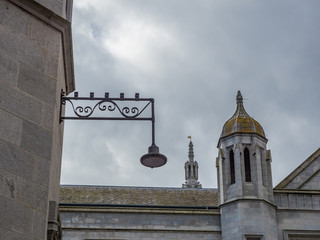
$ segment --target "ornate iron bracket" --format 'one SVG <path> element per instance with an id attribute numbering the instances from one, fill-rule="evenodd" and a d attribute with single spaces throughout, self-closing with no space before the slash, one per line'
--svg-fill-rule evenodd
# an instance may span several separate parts
<path id="1" fill-rule="evenodd" d="M 135 94 L 135 98 L 125 98 L 123 93 L 121 93 L 119 98 L 110 98 L 109 93 L 105 93 L 105 97 L 94 97 L 94 93 L 92 91 L 89 97 L 79 97 L 78 92 L 74 92 L 74 96 L 72 97 L 65 96 L 65 92 L 61 89 L 60 110 L 60 124 L 65 120 L 129 120 L 152 121 L 152 144 L 149 148 L 149 153 L 141 157 L 141 163 L 144 165 L 152 168 L 161 166 L 165 164 L 167 160 L 165 156 L 159 153 L 159 149 L 155 143 L 155 125 L 154 102 L 154 98 L 140 98 L 138 93 Z M 62 106 L 69 104 L 72 108 L 73 112 L 73 116 L 63 116 Z M 110 112 L 119 114 L 116 116 L 101 116 L 101 113 L 110 113 Z M 146 109 L 150 109 L 150 116 L 145 117 Z M 139 104 L 132 106 L 122 106 L 125 104 L 139 103 Z M 85 105 L 77 104 L 76 106 L 75 102 L 81 103 L 85 103 Z M 159 162 L 159 156 L 163 160 Z"/>

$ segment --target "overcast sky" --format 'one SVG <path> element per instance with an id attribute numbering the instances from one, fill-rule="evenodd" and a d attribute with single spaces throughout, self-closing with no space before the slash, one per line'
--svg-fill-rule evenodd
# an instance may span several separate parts
<path id="1" fill-rule="evenodd" d="M 196 160 L 199 165 L 199 180 L 204 188 L 217 188 L 217 178 L 215 162 L 218 153 L 217 144 L 223 125 L 233 114 L 236 108 L 236 90 L 242 90 L 246 112 L 262 125 L 268 139 L 268 146 L 272 154 L 273 181 L 274 187 L 316 150 L 320 147 L 320 107 L 320 1 L 270 0 L 261 1 L 239 0 L 151 0 L 75 0 L 73 11 L 73 45 L 76 81 L 76 88 L 80 96 L 89 96 L 89 92 L 95 92 L 95 96 L 102 96 L 108 91 L 111 97 L 118 97 L 122 91 L 126 97 L 133 97 L 137 91 L 141 97 L 151 97 L 155 99 L 156 126 L 156 143 L 169 160 L 162 168 L 149 169 L 140 164 L 140 158 L 151 144 L 151 122 L 138 121 L 66 121 L 65 128 L 61 184 L 179 187 L 184 183 L 184 164 L 188 159 L 188 135 L 192 136 Z"/>

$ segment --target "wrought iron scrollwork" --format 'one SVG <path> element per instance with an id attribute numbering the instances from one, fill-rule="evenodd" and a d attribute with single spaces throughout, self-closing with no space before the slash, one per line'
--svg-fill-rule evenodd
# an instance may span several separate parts
<path id="1" fill-rule="evenodd" d="M 121 107 L 113 100 L 107 99 L 98 101 L 94 106 L 75 106 L 72 100 L 76 100 L 74 99 L 66 98 L 65 97 L 64 102 L 68 102 L 71 104 L 74 114 L 80 118 L 90 118 L 97 109 L 101 112 L 106 111 L 114 112 L 112 111 L 118 110 L 119 113 L 125 118 L 136 118 L 140 116 L 149 105 L 150 105 L 151 101 L 147 100 L 147 103 L 140 109 L 137 107 Z"/>
<path id="2" fill-rule="evenodd" d="M 90 93 L 90 97 L 79 97 L 77 92 L 75 92 L 73 97 L 65 96 L 63 90 L 61 90 L 60 107 L 60 123 L 66 120 L 147 120 L 152 122 L 152 143 L 148 150 L 148 153 L 141 157 L 140 162 L 145 166 L 153 168 L 154 167 L 159 167 L 163 165 L 167 162 L 167 158 L 163 155 L 159 153 L 159 149 L 155 143 L 155 125 L 154 102 L 154 98 L 140 98 L 138 93 L 135 94 L 135 98 L 125 98 L 123 93 L 120 94 L 120 98 L 110 98 L 109 93 L 105 93 L 105 97 L 101 98 L 94 97 L 94 93 Z M 63 116 L 63 106 L 68 104 L 69 102 L 72 107 L 73 115 L 71 116 Z M 115 116 L 101 116 L 101 113 L 105 113 L 107 112 L 119 113 Z M 148 118 L 148 114 L 144 111 L 149 107 L 150 116 Z M 130 103 L 130 104 L 135 106 L 122 106 Z M 84 101 L 85 105 L 79 104 Z M 73 103 L 77 101 L 77 105 Z M 138 102 L 140 104 L 134 104 Z"/>
<path id="3" fill-rule="evenodd" d="M 70 97 L 64 96 L 64 92 L 62 90 L 61 95 L 61 106 L 70 103 L 74 114 L 73 116 L 62 116 L 60 112 L 60 122 L 67 119 L 78 120 L 76 119 L 89 120 L 147 120 L 154 121 L 154 99 L 150 98 L 140 98 L 138 93 L 135 98 L 124 98 L 124 94 L 120 95 L 120 98 L 109 98 L 109 94 L 106 93 L 104 98 L 96 98 L 93 93 L 90 93 L 90 97 L 79 97 L 77 92 L 75 92 L 74 97 Z M 119 117 L 109 116 L 93 116 L 98 112 L 117 112 L 120 114 Z M 141 116 L 149 106 L 151 106 L 150 117 L 143 117 Z M 130 103 L 139 102 L 139 106 L 120 106 L 130 102 Z M 78 104 L 82 102 L 86 103 L 84 105 Z M 91 105 L 88 103 L 90 101 Z M 74 103 L 77 102 L 77 104 Z"/>

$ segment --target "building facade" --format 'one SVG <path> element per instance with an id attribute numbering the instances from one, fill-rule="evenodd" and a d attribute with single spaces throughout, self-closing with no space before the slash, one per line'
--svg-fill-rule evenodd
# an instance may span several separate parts
<path id="1" fill-rule="evenodd" d="M 59 122 L 60 111 L 64 111 L 60 102 L 61 92 L 70 93 L 75 89 L 73 64 L 71 28 L 72 0 L 0 0 L 0 239 L 13 240 L 25 239 L 30 240 L 91 240 L 122 239 L 143 240 L 154 239 L 171 240 L 175 239 L 258 240 L 311 240 L 320 239 L 320 148 L 316 151 L 279 184 L 273 188 L 271 165 L 271 152 L 267 147 L 267 139 L 262 126 L 245 111 L 240 91 L 237 96 L 237 107 L 234 115 L 224 124 L 218 143 L 218 156 L 216 160 L 218 183 L 218 189 L 203 188 L 198 180 L 198 163 L 194 160 L 193 145 L 191 140 L 189 146 L 189 158 L 185 165 L 186 180 L 182 188 L 115 187 L 105 186 L 60 186 L 61 157 L 63 136 L 63 123 Z"/>
<path id="2" fill-rule="evenodd" d="M 63 239 L 67 240 L 128 239 L 136 240 L 163 239 L 167 240 L 186 239 L 253 240 L 311 240 L 320 239 L 320 148 L 305 161 L 292 173 L 273 189 L 271 165 L 271 152 L 267 147 L 267 140 L 262 126 L 247 113 L 243 105 L 242 96 L 239 90 L 236 98 L 237 106 L 235 113 L 224 125 L 218 143 L 219 154 L 216 160 L 218 183 L 218 189 L 203 189 L 198 181 L 198 163 L 194 160 L 193 143 L 189 143 L 189 159 L 185 164 L 186 181 L 181 188 L 154 188 L 94 186 L 62 186 L 60 197 L 60 211 L 62 224 Z"/>
<path id="3" fill-rule="evenodd" d="M 63 135 L 63 124 L 59 124 L 60 102 L 60 96 L 61 90 L 68 93 L 74 90 L 74 82 L 71 28 L 71 19 L 72 1 L 68 0 L 0 0 L 0 239 L 31 239 L 36 240 L 55 239 L 59 236 L 58 210 L 62 145 Z"/>

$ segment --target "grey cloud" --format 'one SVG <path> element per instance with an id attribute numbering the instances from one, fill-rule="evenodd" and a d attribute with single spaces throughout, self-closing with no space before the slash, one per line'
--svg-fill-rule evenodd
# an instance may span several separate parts
<path id="1" fill-rule="evenodd" d="M 269 140 L 268 145 L 273 154 L 274 184 L 278 183 L 314 151 L 319 147 L 318 137 L 320 132 L 318 121 L 320 114 L 318 105 L 319 101 L 320 51 L 318 44 L 320 36 L 320 16 L 318 12 L 320 5 L 318 1 L 140 1 L 118 1 L 86 1 L 89 7 L 75 7 L 73 15 L 73 28 L 74 50 L 77 89 L 85 95 L 92 91 L 99 95 L 106 91 L 117 97 L 120 92 L 125 92 L 126 96 L 133 96 L 135 92 L 140 92 L 142 97 L 154 97 L 156 102 L 156 142 L 162 152 L 168 156 L 168 164 L 161 168 L 152 170 L 142 167 L 139 162 L 140 156 L 145 153 L 150 143 L 150 123 L 94 122 L 92 127 L 80 128 L 72 123 L 66 129 L 64 151 L 64 158 L 76 161 L 75 165 L 80 166 L 87 160 L 88 155 L 81 153 L 86 145 L 86 151 L 90 151 L 91 172 L 84 177 L 75 172 L 69 177 L 70 169 L 62 170 L 62 183 L 82 183 L 116 185 L 180 186 L 184 180 L 183 164 L 187 159 L 188 143 L 187 136 L 192 134 L 195 147 L 195 157 L 200 166 L 200 181 L 204 187 L 216 187 L 215 158 L 217 154 L 216 146 L 223 124 L 235 112 L 235 96 L 238 89 L 242 90 L 245 100 L 245 106 L 249 114 L 262 124 Z M 136 60 L 127 61 L 117 57 L 102 45 L 127 21 L 143 23 L 162 33 L 168 34 L 170 40 L 165 44 L 151 35 L 150 40 L 133 46 L 140 47 L 148 60 L 144 67 L 136 64 L 144 61 L 143 56 L 136 55 Z M 105 141 L 109 142 L 119 153 L 111 153 L 108 148 L 101 150 Z M 82 139 L 89 135 L 93 142 L 87 145 Z M 128 167 L 121 165 L 128 161 Z M 149 63 L 152 69 L 148 69 Z"/>

